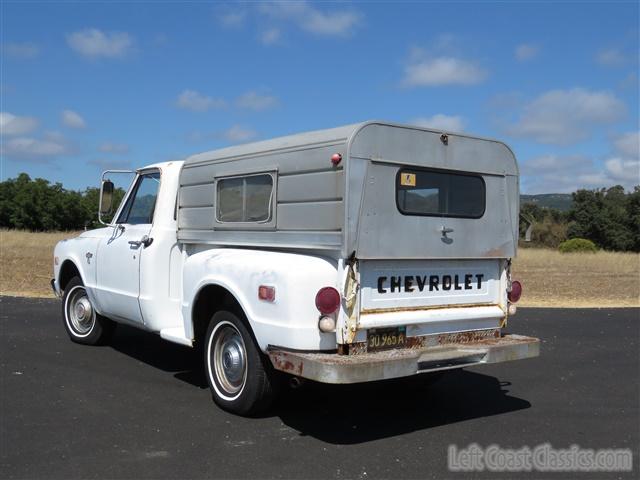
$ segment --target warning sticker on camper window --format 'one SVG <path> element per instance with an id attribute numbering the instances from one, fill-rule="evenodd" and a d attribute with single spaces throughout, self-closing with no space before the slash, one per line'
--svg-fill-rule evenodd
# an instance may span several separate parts
<path id="1" fill-rule="evenodd" d="M 402 173 L 401 176 L 400 180 L 400 184 L 403 186 L 416 186 L 416 174 L 410 173 Z"/>

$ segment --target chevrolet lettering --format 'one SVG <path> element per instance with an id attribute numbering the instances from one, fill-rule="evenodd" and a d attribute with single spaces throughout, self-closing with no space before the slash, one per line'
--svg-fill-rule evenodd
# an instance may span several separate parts
<path id="1" fill-rule="evenodd" d="M 481 289 L 484 274 L 467 274 L 461 275 L 455 274 L 453 275 L 425 275 L 389 276 L 391 277 L 383 276 L 378 277 L 377 284 L 378 293 L 383 293 L 399 291 L 410 292 L 418 291 L 421 292 L 426 289 L 429 291 L 463 290 Z"/>

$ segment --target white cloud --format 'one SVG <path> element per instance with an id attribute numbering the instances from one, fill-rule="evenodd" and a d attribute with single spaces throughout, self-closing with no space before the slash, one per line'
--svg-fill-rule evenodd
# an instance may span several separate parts
<path id="1" fill-rule="evenodd" d="M 567 193 L 575 191 L 580 188 L 597 188 L 612 184 L 607 180 L 603 170 L 597 169 L 590 158 L 578 155 L 563 155 L 550 154 L 531 159 L 521 163 L 521 169 L 523 192 L 531 194 L 540 193 Z"/>
<path id="2" fill-rule="evenodd" d="M 236 103 L 239 108 L 249 109 L 258 111 L 268 109 L 278 105 L 278 99 L 274 96 L 268 95 L 264 95 L 254 91 L 249 91 L 242 95 L 237 99 Z"/>
<path id="3" fill-rule="evenodd" d="M 619 183 L 626 184 L 631 183 L 635 185 L 640 185 L 640 131 L 624 133 L 613 140 L 613 145 L 614 155 L 605 161 L 605 165 L 608 175 Z"/>
<path id="4" fill-rule="evenodd" d="M 630 186 L 636 185 L 640 185 L 640 161 L 636 159 L 611 158 L 605 161 L 606 174 L 617 183 Z"/>
<path id="5" fill-rule="evenodd" d="M 516 47 L 515 52 L 515 56 L 518 61 L 522 62 L 533 59 L 535 57 L 536 57 L 539 51 L 539 47 L 535 45 L 531 44 L 521 44 Z"/>
<path id="6" fill-rule="evenodd" d="M 39 122 L 36 118 L 23 116 L 24 117 L 17 116 L 7 112 L 0 112 L 0 133 L 4 136 L 10 136 L 23 135 L 29 133 L 37 128 Z"/>
<path id="7" fill-rule="evenodd" d="M 86 128 L 86 123 L 84 119 L 77 112 L 70 110 L 63 110 L 61 113 L 61 120 L 64 125 L 70 128 L 81 129 Z"/>
<path id="8" fill-rule="evenodd" d="M 210 132 L 196 131 L 189 132 L 186 136 L 186 140 L 192 143 L 198 143 L 216 141 L 222 141 L 234 143 L 240 143 L 248 141 L 255 138 L 257 136 L 257 132 L 249 128 L 236 124 L 226 130 Z"/>
<path id="9" fill-rule="evenodd" d="M 180 93 L 176 101 L 176 107 L 198 112 L 202 112 L 214 109 L 221 109 L 227 107 L 228 103 L 224 98 L 213 98 L 196 91 L 187 89 Z M 248 91 L 237 98 L 233 104 L 239 109 L 244 109 L 258 111 L 266 110 L 275 107 L 279 104 L 278 98 L 272 95 L 255 91 Z"/>
<path id="10" fill-rule="evenodd" d="M 640 130 L 635 132 L 629 132 L 619 136 L 613 142 L 616 152 L 624 156 L 636 158 L 640 156 Z"/>
<path id="11" fill-rule="evenodd" d="M 232 28 L 236 28 L 242 26 L 245 22 L 247 15 L 245 11 L 228 11 L 218 16 L 219 23 L 225 27 Z"/>
<path id="12" fill-rule="evenodd" d="M 325 35 L 345 35 L 351 32 L 353 28 L 357 25 L 360 20 L 360 16 L 358 13 L 345 11 L 341 12 L 325 13 L 315 10 L 313 10 L 308 13 L 308 18 L 302 22 L 302 28 L 316 34 Z"/>
<path id="13" fill-rule="evenodd" d="M 10 139 L 1 144 L 2 154 L 12 158 L 39 163 L 45 163 L 58 156 L 70 153 L 70 148 L 63 139 L 53 135 L 42 139 L 38 139 L 30 137 L 19 137 Z"/>
<path id="14" fill-rule="evenodd" d="M 626 110 L 624 104 L 613 93 L 605 91 L 592 91 L 581 88 L 576 88 L 569 90 L 554 90 L 543 93 L 525 106 L 519 120 L 511 127 L 507 129 L 508 133 L 519 137 L 530 138 L 541 143 L 564 145 L 568 145 L 588 138 L 592 129 L 598 126 L 615 122 L 623 116 Z"/>
<path id="15" fill-rule="evenodd" d="M 3 45 L 2 50 L 4 52 L 8 55 L 12 57 L 23 59 L 28 59 L 37 57 L 41 49 L 35 43 L 29 42 L 25 42 L 23 43 L 8 43 Z"/>
<path id="16" fill-rule="evenodd" d="M 90 58 L 97 58 L 101 57 L 112 58 L 121 58 L 127 55 L 133 49 L 133 39 L 127 32 L 106 32 L 93 28 L 90 28 L 69 34 L 66 37 L 69 47 L 81 55 Z"/>
<path id="17" fill-rule="evenodd" d="M 615 48 L 610 48 L 608 49 L 602 49 L 597 52 L 595 58 L 597 63 L 602 66 L 611 67 L 620 66 L 626 63 L 626 58 L 624 54 L 619 50 Z"/>
<path id="18" fill-rule="evenodd" d="M 575 155 L 560 156 L 552 154 L 548 154 L 542 156 L 536 157 L 523 163 L 522 170 L 524 174 L 545 172 L 560 166 L 566 169 L 580 167 L 591 162 L 585 156 Z"/>
<path id="19" fill-rule="evenodd" d="M 409 87 L 426 86 L 461 85 L 470 85 L 482 82 L 487 76 L 486 71 L 472 62 L 460 58 L 445 56 L 440 57 L 414 60 L 405 67 L 405 72 L 402 84 Z"/>
<path id="20" fill-rule="evenodd" d="M 48 131 L 44 132 L 43 136 L 46 140 L 59 143 L 64 144 L 66 143 L 66 139 L 62 133 L 58 131 Z"/>
<path id="21" fill-rule="evenodd" d="M 354 29 L 361 22 L 362 16 L 358 11 L 347 9 L 328 11 L 322 11 L 316 8 L 306 1 L 296 2 L 275 1 L 260 4 L 259 11 L 273 19 L 291 22 L 301 29 L 308 32 L 319 35 L 336 35 L 343 36 L 352 33 Z"/>
<path id="22" fill-rule="evenodd" d="M 464 119 L 460 116 L 453 116 L 442 114 L 437 114 L 430 117 L 423 117 L 417 118 L 411 121 L 411 124 L 427 128 L 437 129 L 449 132 L 462 132 L 464 129 Z"/>
<path id="23" fill-rule="evenodd" d="M 222 99 L 209 97 L 196 91 L 187 89 L 182 92 L 178 97 L 175 105 L 180 108 L 193 111 L 202 112 L 212 109 L 222 108 L 226 106 L 226 102 Z"/>
<path id="24" fill-rule="evenodd" d="M 245 142 L 252 139 L 256 137 L 257 134 L 254 130 L 240 126 L 241 125 L 235 125 L 230 128 L 222 133 L 223 138 L 230 142 Z"/>
<path id="25" fill-rule="evenodd" d="M 630 189 L 640 184 L 640 154 L 638 144 L 638 138 L 639 132 L 630 132 L 614 139 L 612 143 L 612 153 L 598 164 L 591 158 L 581 155 L 561 155 L 551 154 L 538 157 L 522 162 L 521 169 L 524 190 L 528 193 L 572 192 L 580 188 L 597 188 L 608 187 L 618 184 Z"/>
<path id="26" fill-rule="evenodd" d="M 265 45 L 273 45 L 279 43 L 281 37 L 281 33 L 280 29 L 276 28 L 271 28 L 261 33 L 260 37 L 260 41 Z"/>
<path id="27" fill-rule="evenodd" d="M 109 142 L 105 142 L 99 146 L 98 150 L 105 153 L 118 154 L 125 154 L 129 152 L 129 146 L 126 144 L 120 144 Z"/>

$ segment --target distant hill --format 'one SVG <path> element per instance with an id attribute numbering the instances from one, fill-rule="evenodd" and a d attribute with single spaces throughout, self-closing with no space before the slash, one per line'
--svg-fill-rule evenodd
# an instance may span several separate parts
<path id="1" fill-rule="evenodd" d="M 568 211 L 572 205 L 572 198 L 571 194 L 555 193 L 548 194 L 526 195 L 520 195 L 520 201 L 521 205 L 528 203 L 532 203 L 541 207 L 554 208 L 563 211 Z"/>

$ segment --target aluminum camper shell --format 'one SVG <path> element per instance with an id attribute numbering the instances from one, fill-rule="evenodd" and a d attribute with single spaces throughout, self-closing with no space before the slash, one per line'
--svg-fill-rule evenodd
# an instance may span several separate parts
<path id="1" fill-rule="evenodd" d="M 276 249 L 312 250 L 337 259 L 355 256 L 359 259 L 457 259 L 510 258 L 515 256 L 518 234 L 519 194 L 517 165 L 513 152 L 502 142 L 467 135 L 378 121 L 368 122 L 294 135 L 206 152 L 189 157 L 181 170 L 178 204 L 178 240 L 188 244 L 208 244 Z M 401 214 L 396 203 L 396 178 L 402 167 L 474 174 L 482 177 L 486 193 L 486 207 L 480 218 L 458 218 L 451 216 L 422 216 Z M 226 178 L 252 174 L 269 174 L 273 179 L 272 208 L 268 221 L 251 223 L 224 223 L 216 215 L 216 183 Z M 335 166 L 330 159 L 336 153 L 342 156 L 342 161 Z"/>

